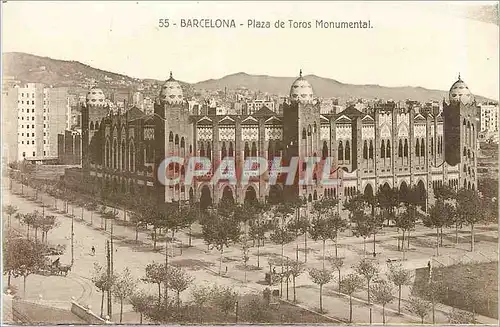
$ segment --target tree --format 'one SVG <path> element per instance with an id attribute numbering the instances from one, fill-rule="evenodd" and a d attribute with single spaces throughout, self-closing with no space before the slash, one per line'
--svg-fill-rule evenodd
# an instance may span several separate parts
<path id="1" fill-rule="evenodd" d="M 473 313 L 466 311 L 460 310 L 453 308 L 452 309 L 448 314 L 448 320 L 450 324 L 461 325 L 470 325 L 477 324 L 477 322 L 475 318 L 474 317 Z"/>
<path id="2" fill-rule="evenodd" d="M 122 323 L 123 309 L 123 302 L 133 295 L 135 290 L 137 286 L 137 282 L 131 274 L 129 269 L 125 268 L 121 274 L 117 274 L 112 287 L 112 292 L 116 299 L 120 304 L 120 323 Z"/>
<path id="3" fill-rule="evenodd" d="M 12 215 L 16 214 L 16 213 L 18 210 L 19 209 L 15 206 L 11 205 L 7 205 L 3 207 L 3 210 L 6 215 L 8 215 L 8 225 L 10 228 L 11 224 L 11 219 Z"/>
<path id="4" fill-rule="evenodd" d="M 93 201 L 89 201 L 91 202 L 87 202 L 86 207 L 86 209 L 90 212 L 91 216 L 91 220 L 90 222 L 92 226 L 93 224 L 93 212 L 97 210 L 98 209 L 98 205 L 97 202 Z"/>
<path id="5" fill-rule="evenodd" d="M 430 279 L 428 283 L 424 283 L 420 291 L 424 299 L 425 299 L 431 303 L 432 313 L 432 319 L 433 325 L 435 322 L 435 309 L 436 305 L 442 298 L 445 292 L 444 285 L 441 281 Z"/>
<path id="6" fill-rule="evenodd" d="M 136 291 L 129 297 L 129 301 L 134 311 L 140 314 L 140 322 L 138 323 L 142 324 L 143 322 L 143 316 L 151 307 L 151 303 L 154 302 L 154 297 L 145 293 L 142 291 Z"/>
<path id="7" fill-rule="evenodd" d="M 138 241 L 138 237 L 139 229 L 140 227 L 145 225 L 145 222 L 143 222 L 142 217 L 143 216 L 135 212 L 134 211 L 131 215 L 130 219 L 133 224 L 134 224 L 135 230 L 135 240 L 136 244 Z"/>
<path id="8" fill-rule="evenodd" d="M 244 281 L 247 282 L 247 274 L 249 257 L 249 253 L 250 247 L 249 249 L 248 241 L 246 237 L 244 237 L 241 241 L 242 259 L 244 267 Z"/>
<path id="9" fill-rule="evenodd" d="M 331 282 L 332 278 L 333 278 L 332 273 L 330 270 L 322 269 L 323 270 L 313 268 L 309 270 L 309 274 L 312 280 L 315 284 L 319 285 L 320 289 L 320 312 L 323 313 L 323 309 L 322 296 L 323 286 L 328 283 Z"/>
<path id="10" fill-rule="evenodd" d="M 370 283 L 379 273 L 379 268 L 378 264 L 375 263 L 370 260 L 365 259 L 361 259 L 359 263 L 353 267 L 358 274 L 364 277 L 367 283 L 367 288 L 368 302 L 371 303 L 370 300 L 371 300 L 370 295 Z"/>
<path id="11" fill-rule="evenodd" d="M 220 251 L 219 270 L 219 275 L 221 275 L 222 269 L 222 259 L 224 247 L 228 248 L 231 243 L 238 243 L 241 233 L 239 225 L 234 223 L 233 217 L 234 211 L 231 210 L 228 204 L 221 204 L 217 214 L 210 213 L 207 218 L 202 221 L 202 232 L 204 240 L 209 246 L 211 249 L 215 248 Z"/>
<path id="12" fill-rule="evenodd" d="M 48 215 L 44 217 L 43 218 L 41 223 L 42 237 L 42 243 L 45 239 L 46 244 L 48 241 L 48 232 L 57 226 L 58 224 L 54 215 Z"/>
<path id="13" fill-rule="evenodd" d="M 393 288 L 391 284 L 384 280 L 381 280 L 372 285 L 371 293 L 372 293 L 374 302 L 382 305 L 383 320 L 383 324 L 387 323 L 386 322 L 385 315 L 385 306 L 394 300 L 393 294 Z"/>
<path id="14" fill-rule="evenodd" d="M 335 256 L 337 257 L 329 257 L 328 259 L 333 268 L 338 271 L 338 288 L 340 292 L 341 274 L 341 268 L 343 267 L 344 263 L 344 258 L 339 257 Z"/>
<path id="15" fill-rule="evenodd" d="M 351 273 L 342 279 L 340 286 L 341 291 L 349 296 L 349 304 L 350 308 L 349 315 L 349 322 L 352 323 L 352 295 L 356 292 L 361 289 L 363 285 L 363 281 L 362 277 L 354 273 Z"/>
<path id="16" fill-rule="evenodd" d="M 161 303 L 161 285 L 164 284 L 167 291 L 168 287 L 168 277 L 165 265 L 153 262 L 153 263 L 147 265 L 145 269 L 145 278 L 141 279 L 146 283 L 157 284 L 158 288 L 158 307 Z"/>
<path id="17" fill-rule="evenodd" d="M 261 268 L 260 267 L 260 249 L 261 243 L 265 238 L 265 233 L 271 230 L 272 225 L 270 222 L 264 221 L 265 220 L 260 216 L 255 219 L 255 220 L 250 222 L 250 227 L 249 234 L 255 242 L 256 239 L 257 241 L 257 267 Z"/>
<path id="18" fill-rule="evenodd" d="M 284 270 L 285 262 L 284 249 L 284 245 L 291 242 L 294 238 L 294 234 L 288 230 L 288 228 L 283 224 L 279 224 L 281 225 L 276 225 L 274 230 L 270 237 L 271 241 L 277 244 L 281 244 L 281 266 L 280 291 L 280 295 L 282 295 L 283 289 L 283 279 L 286 275 Z"/>
<path id="19" fill-rule="evenodd" d="M 498 188 L 499 184 L 498 179 L 488 178 L 478 178 L 478 186 L 477 188 L 479 192 L 481 192 L 482 196 L 486 198 L 487 199 L 498 199 Z"/>
<path id="20" fill-rule="evenodd" d="M 408 232 L 414 228 L 417 220 L 420 216 L 415 205 L 410 204 L 406 206 L 403 212 L 397 214 L 395 218 L 396 226 L 401 229 L 402 229 L 403 233 L 402 243 L 403 261 L 405 258 L 405 252 L 404 248 L 405 238 L 405 232 Z"/>
<path id="21" fill-rule="evenodd" d="M 395 210 L 398 205 L 398 193 L 399 193 L 397 188 L 383 187 L 381 186 L 378 191 L 376 196 L 377 198 L 378 205 L 382 210 L 386 219 L 388 220 L 388 226 L 391 219 L 393 222 L 395 215 Z"/>
<path id="22" fill-rule="evenodd" d="M 224 287 L 215 286 L 212 290 L 212 297 L 216 306 L 223 312 L 227 319 L 229 312 L 233 311 L 238 298 L 238 294 L 232 287 L 228 286 Z"/>
<path id="23" fill-rule="evenodd" d="M 396 265 L 390 265 L 388 275 L 387 274 L 388 279 L 398 287 L 398 313 L 401 314 L 401 304 L 402 286 L 406 285 L 410 285 L 413 278 L 412 272 L 409 270 L 407 270 L 400 264 Z"/>
<path id="24" fill-rule="evenodd" d="M 94 269 L 92 275 L 92 281 L 97 288 L 101 291 L 101 311 L 100 315 L 102 318 L 103 314 L 104 300 L 104 296 L 105 292 L 111 290 L 114 280 L 114 275 L 109 274 L 107 270 L 103 267 L 97 263 L 94 263 Z"/>
<path id="25" fill-rule="evenodd" d="M 429 215 L 423 215 L 422 218 L 424 226 L 432 228 L 436 228 L 436 255 L 439 256 L 439 248 L 440 242 L 439 243 L 440 228 L 442 232 L 443 227 L 449 225 L 453 216 L 454 209 L 451 204 L 445 203 L 443 199 L 438 199 L 431 207 L 429 211 Z"/>
<path id="26" fill-rule="evenodd" d="M 296 292 L 296 278 L 301 274 L 304 272 L 304 264 L 298 261 L 296 261 L 291 264 L 289 268 L 289 272 L 292 277 L 293 287 L 293 301 L 297 303 Z"/>
<path id="27" fill-rule="evenodd" d="M 429 311 L 431 308 L 431 304 L 429 301 L 422 299 L 418 297 L 410 296 L 407 303 L 406 307 L 408 311 L 414 314 L 415 314 L 421 318 L 421 322 L 423 325 L 424 321 L 424 318 L 428 315 Z"/>
<path id="28" fill-rule="evenodd" d="M 193 281 L 193 277 L 187 274 L 183 269 L 176 267 L 169 267 L 169 288 L 175 290 L 177 295 L 177 308 L 180 309 L 180 293 L 186 290 Z"/>
<path id="29" fill-rule="evenodd" d="M 471 190 L 465 189 L 460 189 L 457 195 L 457 215 L 461 216 L 464 221 L 471 226 L 471 244 L 470 251 L 474 253 L 474 228 L 476 224 L 484 220 L 485 211 L 482 205 L 479 197 L 477 193 Z"/>
<path id="30" fill-rule="evenodd" d="M 364 210 L 358 210 L 351 213 L 351 221 L 356 225 L 352 230 L 354 236 L 363 238 L 363 253 L 366 257 L 366 240 L 372 233 L 371 226 L 369 222 L 370 216 L 366 214 Z"/>

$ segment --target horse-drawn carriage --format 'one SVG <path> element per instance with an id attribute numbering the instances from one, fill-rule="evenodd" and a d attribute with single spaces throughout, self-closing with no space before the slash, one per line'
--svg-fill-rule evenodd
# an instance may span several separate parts
<path id="1" fill-rule="evenodd" d="M 71 265 L 62 265 L 60 264 L 60 260 L 59 258 L 53 261 L 52 262 L 50 258 L 46 258 L 45 263 L 39 270 L 39 273 L 46 276 L 49 275 L 54 275 L 67 276 L 69 271 L 71 271 Z"/>

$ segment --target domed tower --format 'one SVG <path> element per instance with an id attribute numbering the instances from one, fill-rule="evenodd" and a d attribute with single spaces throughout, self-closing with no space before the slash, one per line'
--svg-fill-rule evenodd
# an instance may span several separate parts
<path id="1" fill-rule="evenodd" d="M 173 78 L 172 71 L 169 78 L 162 86 L 155 105 L 155 122 L 157 128 L 155 128 L 155 143 L 157 148 L 155 162 L 157 168 L 165 158 L 173 156 L 185 157 L 189 155 L 192 150 L 193 129 L 189 120 L 189 113 L 187 101 L 185 101 L 181 84 Z M 182 190 L 178 184 L 174 187 L 164 187 L 164 197 L 160 189 L 158 193 L 165 202 L 169 202 L 183 200 Z M 163 184 L 157 181 L 157 188 L 163 188 Z M 178 174 L 182 173 L 178 169 L 171 173 Z"/>
<path id="2" fill-rule="evenodd" d="M 284 156 L 285 166 L 294 157 L 299 157 L 302 162 L 305 157 L 313 157 L 321 156 L 321 151 L 319 146 L 320 140 L 320 106 L 314 98 L 314 92 L 310 83 L 302 75 L 302 70 L 300 70 L 299 76 L 292 84 L 290 88 L 290 104 L 283 104 L 283 144 L 285 147 Z M 288 187 L 288 192 L 285 196 L 305 195 L 311 191 L 308 189 L 304 190 L 298 186 L 298 182 L 299 176 L 297 176 L 295 185 Z M 303 168 L 301 161 L 299 171 L 301 176 Z M 307 188 L 313 187 L 308 185 Z"/>
<path id="3" fill-rule="evenodd" d="M 477 187 L 477 137 L 478 131 L 477 108 L 473 95 L 466 84 L 459 75 L 457 81 L 450 87 L 448 103 L 443 103 L 444 133 L 445 157 L 445 162 L 451 166 L 459 165 L 459 187 L 463 187 L 471 189 Z"/>
<path id="4" fill-rule="evenodd" d="M 108 113 L 109 109 L 106 103 L 106 97 L 103 91 L 95 85 L 87 92 L 85 102 L 81 109 L 82 147 L 82 165 L 87 168 L 91 161 L 96 160 L 99 162 L 99 158 L 92 158 L 89 150 L 89 146 L 95 133 L 98 131 L 103 119 Z"/>

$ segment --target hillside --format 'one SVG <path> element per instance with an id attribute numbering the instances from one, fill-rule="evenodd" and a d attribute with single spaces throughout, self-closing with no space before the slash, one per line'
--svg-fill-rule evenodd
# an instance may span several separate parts
<path id="1" fill-rule="evenodd" d="M 391 99 L 396 101 L 410 99 L 419 101 L 440 100 L 447 96 L 448 91 L 426 89 L 421 87 L 388 87 L 377 85 L 363 85 L 345 84 L 333 79 L 325 78 L 314 75 L 308 75 L 304 76 L 313 86 L 314 92 L 317 96 L 326 98 L 333 97 L 337 97 L 343 100 L 351 98 L 362 98 L 371 99 L 376 98 L 387 99 Z M 244 87 L 250 90 L 257 90 L 274 94 L 287 94 L 291 85 L 297 77 L 276 77 L 264 75 L 250 75 L 242 72 L 228 75 L 220 79 L 213 79 L 196 83 L 194 88 L 199 89 L 223 90 L 225 86 L 229 89 L 235 89 L 239 87 Z M 482 101 L 487 98 L 476 96 L 477 101 Z"/>
<path id="2" fill-rule="evenodd" d="M 157 80 L 133 78 L 128 76 L 98 69 L 76 61 L 67 61 L 38 56 L 25 53 L 11 52 L 3 54 L 3 60 L 4 76 L 11 76 L 22 82 L 37 82 L 57 86 L 70 86 L 87 88 L 94 80 L 98 82 L 100 87 L 107 89 L 136 89 L 140 86 L 152 92 L 158 92 L 149 86 L 162 82 Z M 419 101 L 440 100 L 447 96 L 447 91 L 433 90 L 417 87 L 387 87 L 376 85 L 356 85 L 342 83 L 333 79 L 320 77 L 315 75 L 305 76 L 312 85 L 316 95 L 320 97 L 338 97 L 342 101 L 352 98 L 362 98 L 371 99 L 376 98 L 398 100 L 410 99 Z M 263 75 L 251 75 L 244 73 L 236 73 L 217 79 L 213 79 L 196 83 L 191 85 L 181 82 L 183 88 L 187 94 L 192 94 L 193 89 L 220 90 L 244 87 L 252 91 L 260 91 L 272 94 L 288 94 L 290 86 L 296 77 L 278 77 Z M 484 101 L 484 97 L 475 96 L 478 101 Z"/>
<path id="3" fill-rule="evenodd" d="M 87 83 L 92 80 L 96 80 L 106 84 L 127 86 L 135 84 L 140 80 L 123 75 L 94 68 L 76 61 L 68 61 L 60 60 L 23 53 L 12 52 L 3 54 L 3 67 L 5 76 L 12 76 L 23 82 L 35 82 L 48 84 L 56 86 L 74 86 Z"/>

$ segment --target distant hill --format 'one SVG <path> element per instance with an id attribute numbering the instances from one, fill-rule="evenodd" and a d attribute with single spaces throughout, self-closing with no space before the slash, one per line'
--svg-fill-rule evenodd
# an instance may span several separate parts
<path id="1" fill-rule="evenodd" d="M 351 98 L 362 98 L 369 99 L 378 98 L 387 100 L 391 99 L 396 101 L 410 99 L 420 101 L 438 100 L 439 101 L 448 96 L 448 91 L 435 90 L 418 87 L 388 87 L 377 85 L 363 85 L 345 84 L 333 79 L 325 78 L 314 75 L 303 76 L 312 84 L 315 95 L 324 98 L 337 97 L 343 100 Z M 257 90 L 274 94 L 288 94 L 291 85 L 297 77 L 276 77 L 265 75 L 251 75 L 241 72 L 216 79 L 212 79 L 194 84 L 196 89 L 200 89 L 223 90 L 225 86 L 229 89 L 235 89 L 239 87 L 244 87 L 250 90 Z M 488 100 L 486 98 L 479 96 L 475 96 L 478 101 Z"/>
<path id="2" fill-rule="evenodd" d="M 67 61 L 54 59 L 47 57 L 42 57 L 26 53 L 10 52 L 3 54 L 3 63 L 4 75 L 8 76 L 12 76 L 23 82 L 32 82 L 43 83 L 56 86 L 73 86 L 87 82 L 92 79 L 109 85 L 111 81 L 125 86 L 137 83 L 140 80 L 123 75 L 94 68 L 88 65 L 75 61 Z"/>
<path id="3" fill-rule="evenodd" d="M 17 52 L 3 53 L 3 62 L 4 76 L 11 76 L 22 82 L 37 82 L 55 86 L 65 86 L 84 87 L 94 80 L 98 81 L 100 87 L 107 89 L 135 89 L 142 84 L 151 85 L 163 82 L 151 79 L 140 79 L 95 68 L 77 61 L 66 61 Z M 339 97 L 341 101 L 353 98 L 364 98 L 368 99 L 379 98 L 387 100 L 391 99 L 396 101 L 410 99 L 419 101 L 440 100 L 447 96 L 447 91 L 433 90 L 417 87 L 388 87 L 376 85 L 363 85 L 345 84 L 333 79 L 320 77 L 315 75 L 304 76 L 312 84 L 315 94 L 320 97 Z M 288 94 L 290 86 L 297 77 L 278 77 L 263 75 L 251 75 L 241 72 L 223 77 L 219 79 L 212 79 L 192 84 L 181 82 L 187 94 L 192 94 L 193 89 L 220 90 L 244 87 L 252 91 L 259 91 L 274 94 Z M 483 97 L 476 96 L 477 101 L 489 100 Z M 157 89 L 145 87 L 152 92 L 157 92 Z"/>

